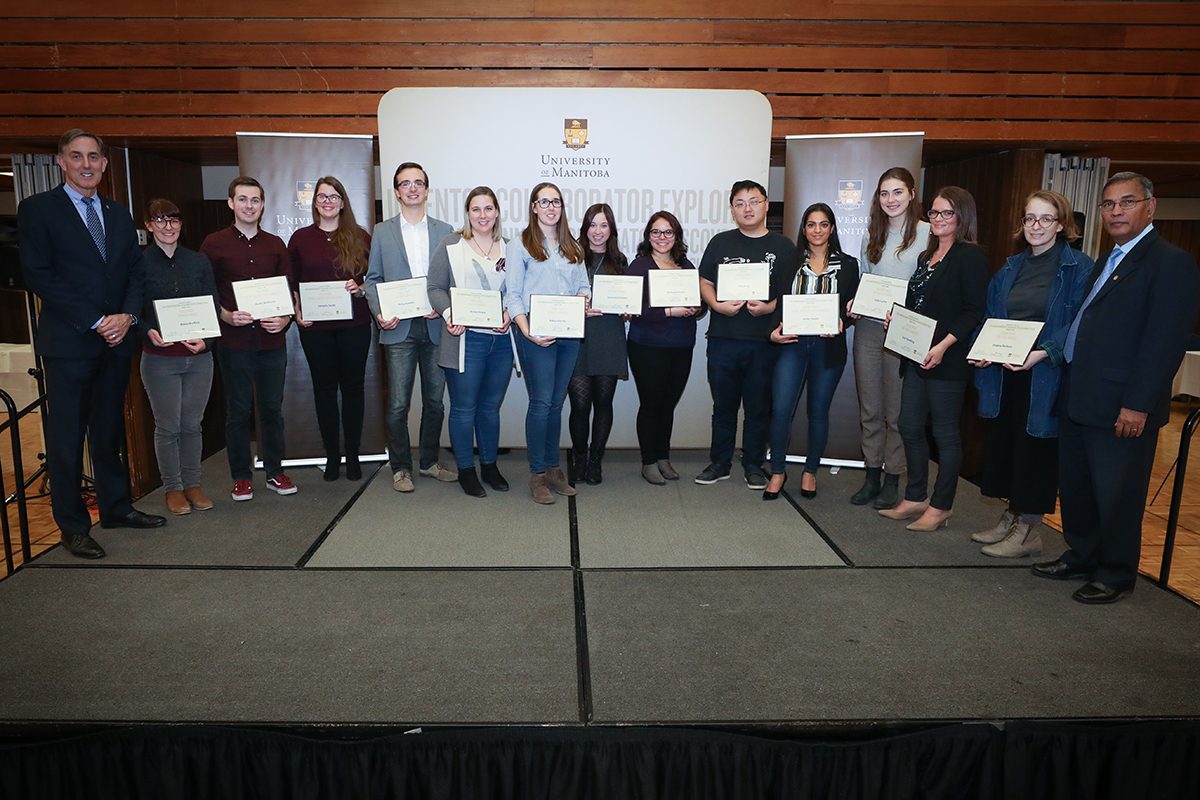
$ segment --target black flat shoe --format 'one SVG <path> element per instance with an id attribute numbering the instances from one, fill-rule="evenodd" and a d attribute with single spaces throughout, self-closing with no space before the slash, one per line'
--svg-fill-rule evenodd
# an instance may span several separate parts
<path id="1" fill-rule="evenodd" d="M 1132 593 L 1132 589 L 1116 589 L 1098 581 L 1092 581 L 1074 592 L 1071 598 L 1078 602 L 1086 604 L 1109 604 L 1114 603 L 1126 597 Z"/>
<path id="2" fill-rule="evenodd" d="M 103 558 L 106 554 L 101 546 L 87 534 L 63 536 L 60 542 L 65 550 L 78 558 L 91 559 Z"/>
<path id="3" fill-rule="evenodd" d="M 1034 564 L 1031 568 L 1031 572 L 1036 576 L 1055 580 L 1073 580 L 1090 578 L 1090 574 L 1086 571 L 1072 566 L 1059 559 L 1054 561 Z"/>
<path id="4" fill-rule="evenodd" d="M 480 474 L 483 480 L 493 489 L 500 492 L 507 492 L 510 488 L 509 484 L 499 471 L 496 463 L 480 463 Z"/>
<path id="5" fill-rule="evenodd" d="M 101 521 L 101 527 L 106 529 L 115 528 L 128 528 L 145 529 L 163 527 L 166 523 L 166 519 L 162 516 L 143 513 L 135 509 L 123 516 Z"/>
<path id="6" fill-rule="evenodd" d="M 765 489 L 762 493 L 762 499 L 765 501 L 772 501 L 778 498 L 782 490 L 784 485 L 786 485 L 787 477 L 786 473 L 784 473 L 784 479 L 780 486 L 780 490 L 772 492 L 772 491 Z"/>

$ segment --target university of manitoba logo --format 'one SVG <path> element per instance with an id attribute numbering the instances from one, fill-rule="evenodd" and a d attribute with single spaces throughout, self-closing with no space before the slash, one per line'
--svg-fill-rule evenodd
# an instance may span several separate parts
<path id="1" fill-rule="evenodd" d="M 568 149 L 575 150 L 581 150 L 587 146 L 588 130 L 588 123 L 587 119 L 573 118 L 564 119 L 564 138 L 563 143 Z"/>
<path id="2" fill-rule="evenodd" d="M 305 181 L 296 181 L 296 187 L 295 204 L 296 208 L 304 210 L 311 209 L 314 198 L 315 186 L 314 181 L 309 180 Z"/>
<path id="3" fill-rule="evenodd" d="M 863 180 L 839 180 L 836 205 L 839 210 L 853 210 L 863 207 Z"/>

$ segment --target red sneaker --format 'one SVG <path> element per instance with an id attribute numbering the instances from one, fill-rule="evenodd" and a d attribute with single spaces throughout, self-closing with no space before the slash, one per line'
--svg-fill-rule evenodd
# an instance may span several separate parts
<path id="1" fill-rule="evenodd" d="M 254 496 L 252 483 L 248 480 L 235 480 L 231 493 L 231 496 L 234 501 L 247 501 L 253 499 Z"/>
<path id="2" fill-rule="evenodd" d="M 284 473 L 280 473 L 266 481 L 267 486 L 278 494 L 283 495 L 289 495 L 297 493 L 298 489 L 288 476 Z"/>

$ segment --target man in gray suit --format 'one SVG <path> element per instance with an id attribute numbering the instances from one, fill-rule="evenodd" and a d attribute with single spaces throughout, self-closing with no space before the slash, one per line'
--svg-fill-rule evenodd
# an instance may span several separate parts
<path id="1" fill-rule="evenodd" d="M 428 217 L 425 210 L 429 187 L 426 171 L 418 163 L 404 162 L 399 165 L 393 177 L 394 190 L 402 212 L 374 228 L 367 275 L 364 284 L 369 305 L 381 327 L 380 340 L 384 347 L 389 387 L 387 422 L 389 437 L 389 458 L 396 492 L 414 491 L 412 455 L 408 426 L 408 414 L 415 377 L 419 368 L 421 380 L 422 410 L 419 435 L 419 474 L 447 482 L 457 481 L 457 473 L 440 465 L 437 459 L 444 416 L 445 376 L 436 362 L 443 322 L 437 312 L 432 312 L 423 319 L 386 319 L 380 314 L 378 283 L 427 276 L 431 251 L 453 230 L 448 223 Z"/>

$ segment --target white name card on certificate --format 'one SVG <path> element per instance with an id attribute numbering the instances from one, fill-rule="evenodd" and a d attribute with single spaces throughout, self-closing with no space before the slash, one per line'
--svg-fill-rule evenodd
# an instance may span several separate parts
<path id="1" fill-rule="evenodd" d="M 433 311 L 428 298 L 428 284 L 425 276 L 410 279 L 382 282 L 376 285 L 381 316 L 387 321 L 393 318 L 406 319 L 423 317 Z"/>
<path id="2" fill-rule="evenodd" d="M 221 337 L 215 303 L 211 295 L 198 296 L 155 300 L 154 305 L 156 315 L 158 319 L 158 331 L 164 341 L 170 343 L 207 338 Z"/>
<path id="3" fill-rule="evenodd" d="M 695 269 L 653 269 L 648 272 L 650 307 L 696 307 L 700 305 L 699 274 Z"/>
<path id="4" fill-rule="evenodd" d="M 839 307 L 839 295 L 834 293 L 824 294 L 789 294 L 782 297 L 783 307 L 782 311 L 783 335 L 805 335 L 838 334 L 840 326 Z"/>
<path id="5" fill-rule="evenodd" d="M 643 289 L 643 280 L 641 276 L 626 276 L 598 274 L 594 278 L 592 290 L 592 308 L 607 314 L 641 314 Z"/>
<path id="6" fill-rule="evenodd" d="M 719 264 L 717 285 L 718 301 L 768 300 L 770 295 L 770 266 L 763 262 L 740 264 Z"/>
<path id="7" fill-rule="evenodd" d="M 935 320 L 908 309 L 898 304 L 893 306 L 891 318 L 885 338 L 884 348 L 918 363 L 923 363 L 932 346 L 937 324 Z"/>
<path id="8" fill-rule="evenodd" d="M 237 310 L 246 311 L 256 320 L 271 317 L 288 316 L 294 313 L 292 298 L 287 280 L 283 275 L 231 282 L 237 304 Z"/>
<path id="9" fill-rule="evenodd" d="M 1036 343 L 1044 322 L 1014 320 L 990 318 L 986 320 L 967 356 L 968 360 L 979 360 L 997 363 L 1017 365 L 1023 364 Z"/>
<path id="10" fill-rule="evenodd" d="M 299 287 L 301 314 L 305 320 L 314 322 L 353 319 L 353 310 L 351 304 L 351 295 L 346 290 L 344 281 L 318 281 L 314 282 L 300 282 Z"/>
<path id="11" fill-rule="evenodd" d="M 497 328 L 503 326 L 500 292 L 495 290 L 473 289 L 457 287 L 450 287 L 451 306 L 450 313 L 450 322 L 454 325 L 479 328 Z"/>
<path id="12" fill-rule="evenodd" d="M 859 316 L 883 320 L 895 304 L 904 305 L 907 297 L 908 281 L 878 275 L 866 274 L 861 276 L 859 285 L 853 301 L 852 312 Z"/>
<path id="13" fill-rule="evenodd" d="M 584 338 L 585 298 L 581 296 L 563 295 L 530 295 L 529 333 L 533 336 L 551 338 Z"/>

